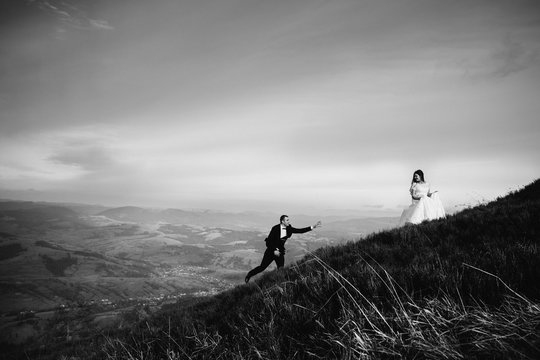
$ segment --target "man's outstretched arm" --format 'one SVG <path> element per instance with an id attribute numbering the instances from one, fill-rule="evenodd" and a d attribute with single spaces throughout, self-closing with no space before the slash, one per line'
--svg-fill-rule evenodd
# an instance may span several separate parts
<path id="1" fill-rule="evenodd" d="M 322 225 L 321 221 L 318 221 L 317 223 L 311 226 L 303 228 L 298 229 L 291 226 L 291 232 L 294 233 L 304 233 L 312 230 Z"/>

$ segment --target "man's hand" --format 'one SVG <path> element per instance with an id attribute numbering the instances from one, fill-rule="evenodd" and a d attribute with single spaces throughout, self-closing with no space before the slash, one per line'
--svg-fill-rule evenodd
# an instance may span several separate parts
<path id="1" fill-rule="evenodd" d="M 281 255 L 281 251 L 280 253 L 279 249 L 275 249 L 274 251 L 274 255 L 277 257 L 279 257 Z"/>
<path id="2" fill-rule="evenodd" d="M 311 227 L 314 229 L 322 225 L 322 223 L 323 222 L 319 221 L 314 225 Z"/>

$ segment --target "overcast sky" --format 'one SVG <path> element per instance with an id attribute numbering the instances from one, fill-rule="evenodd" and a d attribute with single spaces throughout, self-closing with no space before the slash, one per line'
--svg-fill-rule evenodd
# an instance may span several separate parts
<path id="1" fill-rule="evenodd" d="M 0 19 L 0 198 L 161 207 L 320 213 L 333 209 L 348 209 L 367 214 L 398 214 L 410 201 L 408 190 L 413 171 L 421 168 L 434 189 L 438 189 L 448 212 L 462 204 L 475 204 L 508 193 L 540 177 L 540 4 L 538 0 L 173 0 L 91 0 L 43 1 L 3 0 Z"/>

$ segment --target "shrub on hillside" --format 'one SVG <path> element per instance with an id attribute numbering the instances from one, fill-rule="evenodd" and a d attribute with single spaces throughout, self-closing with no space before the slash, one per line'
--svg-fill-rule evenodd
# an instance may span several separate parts
<path id="1" fill-rule="evenodd" d="M 60 259 L 55 259 L 46 255 L 40 255 L 45 266 L 53 275 L 58 276 L 65 276 L 65 270 L 69 267 L 73 265 L 77 264 L 78 260 L 76 257 L 72 257 L 69 253 L 66 257 L 58 258 Z"/>
<path id="2" fill-rule="evenodd" d="M 14 244 L 9 244 L 0 246 L 0 261 L 12 258 L 17 256 L 21 253 L 25 251 L 27 251 L 28 250 L 24 248 L 18 243 L 12 243 Z"/>

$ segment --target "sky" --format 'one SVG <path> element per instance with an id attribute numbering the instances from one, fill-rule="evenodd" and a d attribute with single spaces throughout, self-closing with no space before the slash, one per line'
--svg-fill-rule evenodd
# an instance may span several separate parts
<path id="1" fill-rule="evenodd" d="M 540 178 L 540 3 L 536 0 L 161 0 L 3 0 L 0 13 L 0 198 L 42 201 L 78 202 L 114 206 L 130 205 L 166 208 L 202 208 L 236 211 L 246 210 L 324 214 L 342 212 L 376 216 L 397 215 L 410 203 L 409 188 L 413 172 L 421 168 L 433 191 L 437 189 L 448 212 L 494 199 Z"/>

